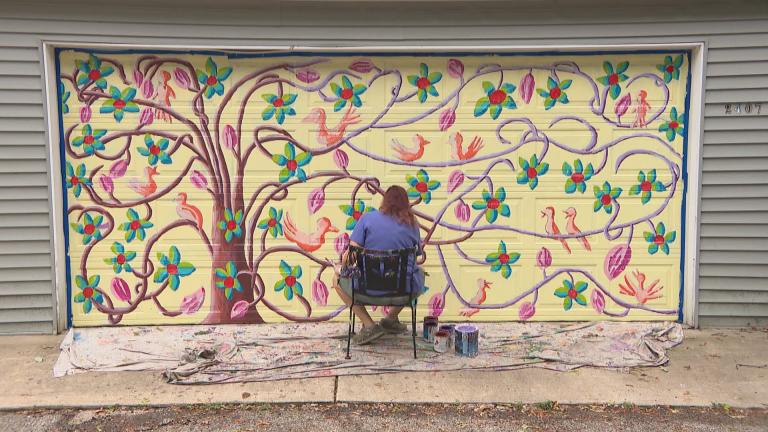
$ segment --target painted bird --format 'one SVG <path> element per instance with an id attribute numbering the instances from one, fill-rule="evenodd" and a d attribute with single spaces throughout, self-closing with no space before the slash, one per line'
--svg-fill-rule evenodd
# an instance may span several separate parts
<path id="1" fill-rule="evenodd" d="M 298 230 L 295 224 L 287 212 L 283 220 L 284 226 L 284 236 L 290 241 L 296 244 L 302 249 L 307 252 L 313 252 L 322 247 L 325 242 L 325 234 L 329 232 L 339 232 L 338 228 L 332 225 L 331 221 L 327 217 L 323 217 L 317 220 L 317 228 L 314 233 L 308 234 Z"/>
<path id="2" fill-rule="evenodd" d="M 391 146 L 397 154 L 397 156 L 401 161 L 412 162 L 418 160 L 424 155 L 425 147 L 429 142 L 421 134 L 416 134 L 412 139 L 417 148 L 409 148 L 402 145 L 398 139 L 394 138 L 393 137 Z"/>
<path id="3" fill-rule="evenodd" d="M 171 100 L 176 98 L 175 92 L 168 82 L 171 80 L 171 74 L 166 71 L 162 71 L 162 78 L 159 82 L 154 94 L 153 98 L 159 106 L 170 109 L 171 107 Z M 155 118 L 168 122 L 172 122 L 172 118 L 170 114 L 164 110 L 156 108 L 154 110 Z"/>
<path id="4" fill-rule="evenodd" d="M 483 147 L 483 142 L 481 137 L 475 136 L 465 152 L 462 147 L 463 141 L 463 137 L 460 132 L 456 132 L 449 137 L 449 142 L 452 149 L 452 157 L 457 160 L 468 160 L 474 157 Z"/>
<path id="5" fill-rule="evenodd" d="M 345 131 L 348 126 L 355 124 L 359 122 L 359 115 L 354 114 L 354 110 L 350 108 L 336 127 L 330 130 L 326 125 L 327 117 L 325 109 L 317 107 L 312 109 L 309 114 L 302 121 L 314 123 L 319 126 L 317 133 L 317 141 L 321 144 L 329 147 L 338 143 L 342 140 Z"/>
<path id="6" fill-rule="evenodd" d="M 201 211 L 194 205 L 187 203 L 187 194 L 184 192 L 179 192 L 175 201 L 177 204 L 176 210 L 178 215 L 183 219 L 191 221 L 197 225 L 198 229 L 202 229 L 203 225 L 203 216 Z"/>
<path id="7" fill-rule="evenodd" d="M 646 100 L 647 96 L 647 92 L 644 90 L 640 90 L 635 104 L 632 110 L 632 112 L 636 114 L 635 119 L 632 125 L 633 128 L 640 128 L 645 127 L 647 123 L 646 118 L 647 113 L 651 109 L 651 105 Z"/>
<path id="8" fill-rule="evenodd" d="M 478 289 L 475 295 L 469 302 L 471 304 L 478 305 L 483 304 L 486 300 L 487 296 L 486 291 L 490 288 L 491 282 L 488 281 L 482 278 L 477 278 L 477 285 Z M 475 308 L 465 307 L 460 310 L 460 314 L 466 317 L 470 317 L 478 313 L 481 309 Z"/>
<path id="9" fill-rule="evenodd" d="M 570 207 L 564 211 L 566 218 L 566 229 L 569 234 L 581 234 L 581 230 L 576 226 L 575 222 L 575 218 L 577 213 L 574 207 Z M 591 245 L 586 237 L 578 237 L 577 239 L 581 242 L 583 246 L 587 251 L 591 251 Z"/>
<path id="10" fill-rule="evenodd" d="M 545 208 L 541 213 L 542 217 L 547 219 L 545 225 L 545 229 L 548 235 L 561 235 L 560 231 L 554 219 L 555 211 L 554 207 L 549 206 Z M 566 239 L 562 238 L 559 240 L 568 253 L 571 254 L 571 249 L 567 243 Z"/>
<path id="11" fill-rule="evenodd" d="M 156 167 L 149 166 L 144 169 L 146 181 L 136 178 L 129 179 L 128 184 L 129 188 L 146 198 L 153 194 L 157 189 L 157 185 L 153 177 L 159 174 Z"/>

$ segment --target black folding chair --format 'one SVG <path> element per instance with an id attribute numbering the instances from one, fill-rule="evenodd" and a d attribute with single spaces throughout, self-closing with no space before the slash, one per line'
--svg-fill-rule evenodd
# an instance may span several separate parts
<path id="1" fill-rule="evenodd" d="M 416 318 L 417 298 L 422 288 L 414 282 L 414 274 L 418 270 L 416 259 L 421 250 L 418 246 L 404 249 L 383 251 L 366 249 L 349 245 L 347 261 L 340 276 L 351 279 L 352 302 L 349 311 L 350 315 L 346 358 L 351 359 L 350 352 L 351 339 L 355 325 L 355 316 L 352 310 L 352 306 L 371 306 L 410 307 L 414 358 L 416 358 Z M 366 298 L 376 298 L 376 303 Z"/>

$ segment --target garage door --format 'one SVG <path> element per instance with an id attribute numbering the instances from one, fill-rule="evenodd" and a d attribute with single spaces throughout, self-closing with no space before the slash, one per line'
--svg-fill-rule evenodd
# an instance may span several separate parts
<path id="1" fill-rule="evenodd" d="M 320 321 L 338 316 L 341 302 L 332 289 L 333 267 L 359 217 L 379 206 L 382 190 L 393 184 L 406 186 L 418 216 L 426 254 L 427 287 L 420 308 L 445 320 L 677 320 L 681 300 L 689 57 L 687 52 L 632 52 L 480 54 L 229 54 L 222 52 L 108 52 L 71 49 L 57 51 L 70 306 L 72 325 Z"/>

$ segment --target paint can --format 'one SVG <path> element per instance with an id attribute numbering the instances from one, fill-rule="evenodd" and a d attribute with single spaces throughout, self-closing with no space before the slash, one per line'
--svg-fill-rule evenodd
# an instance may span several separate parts
<path id="1" fill-rule="evenodd" d="M 448 351 L 450 346 L 450 333 L 446 331 L 436 331 L 434 338 L 434 350 L 439 353 L 444 353 Z"/>
<path id="2" fill-rule="evenodd" d="M 444 324 L 439 326 L 438 331 L 444 331 L 448 333 L 448 347 L 449 349 L 453 348 L 454 344 L 454 333 L 455 325 L 453 324 Z"/>
<path id="3" fill-rule="evenodd" d="M 478 355 L 479 345 L 479 330 L 476 326 L 469 324 L 463 324 L 455 327 L 454 345 L 456 354 L 467 357 L 474 357 Z"/>
<path id="4" fill-rule="evenodd" d="M 433 316 L 425 316 L 423 323 L 423 338 L 428 341 L 433 342 L 434 338 L 434 334 L 437 332 L 438 326 L 438 318 Z"/>

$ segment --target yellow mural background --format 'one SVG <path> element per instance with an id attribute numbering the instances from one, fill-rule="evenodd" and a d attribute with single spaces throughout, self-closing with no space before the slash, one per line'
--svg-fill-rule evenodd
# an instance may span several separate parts
<path id="1" fill-rule="evenodd" d="M 488 265 L 473 264 L 461 258 L 451 246 L 443 247 L 448 270 L 459 291 L 468 301 L 476 294 L 478 277 L 491 281 L 486 304 L 504 303 L 524 292 L 543 278 L 535 257 L 542 246 L 552 254 L 552 268 L 575 267 L 589 271 L 610 293 L 633 305 L 635 298 L 620 293 L 619 284 L 633 269 L 644 272 L 649 282 L 659 278 L 664 297 L 647 302 L 648 307 L 677 311 L 681 288 L 681 270 L 683 179 L 679 178 L 675 195 L 661 215 L 652 219 L 677 232 L 669 254 L 649 255 L 643 233 L 651 228 L 646 222 L 634 229 L 631 263 L 620 277 L 610 281 L 603 272 L 603 261 L 610 248 L 627 240 L 627 229 L 618 240 L 608 241 L 602 233 L 588 237 L 593 251 L 587 252 L 573 239 L 568 240 L 574 254 L 566 254 L 558 241 L 493 230 L 479 232 L 460 245 L 467 254 L 481 260 L 504 240 L 509 250 L 522 254 L 509 279 L 490 271 Z M 564 121 L 550 128 L 550 121 L 561 115 L 581 116 L 592 124 L 598 133 L 598 146 L 627 134 L 643 132 L 667 139 L 657 128 L 668 118 L 671 107 L 685 113 L 688 60 L 686 55 L 678 79 L 669 82 L 669 103 L 666 112 L 644 129 L 614 127 L 587 107 L 594 90 L 583 78 L 560 71 L 560 79 L 574 79 L 567 92 L 570 102 L 545 111 L 543 98 L 535 91 L 528 105 L 520 97 L 520 82 L 527 70 L 504 72 L 504 81 L 518 86 L 513 95 L 518 109 L 504 109 L 497 121 L 488 115 L 473 116 L 476 100 L 484 95 L 481 78 L 470 81 L 461 93 L 454 126 L 442 132 L 438 126 L 441 109 L 424 119 L 405 126 L 372 129 L 351 140 L 355 146 L 387 158 L 394 158 L 393 138 L 408 146 L 417 132 L 429 141 L 422 162 L 451 161 L 450 135 L 460 130 L 466 146 L 475 135 L 485 142 L 480 155 L 506 148 L 496 137 L 496 127 L 505 117 L 526 117 L 550 137 L 580 149 L 588 143 L 589 131 L 578 122 Z M 543 233 L 545 220 L 539 214 L 543 208 L 553 205 L 560 230 L 565 231 L 564 209 L 574 207 L 578 213 L 576 220 L 582 231 L 603 226 L 610 216 L 603 211 L 593 212 L 594 194 L 591 187 L 607 181 L 623 189 L 618 223 L 638 218 L 661 206 L 668 192 L 656 192 L 646 205 L 628 191 L 637 181 L 637 171 L 655 168 L 661 181 L 670 182 L 671 175 L 659 159 L 646 155 L 630 156 L 616 173 L 612 166 L 618 155 L 632 149 L 649 149 L 664 155 L 684 171 L 683 159 L 651 138 L 632 138 L 610 149 L 607 168 L 587 183 L 586 193 L 566 194 L 563 189 L 566 178 L 560 170 L 564 161 L 572 164 L 576 156 L 551 145 L 545 159 L 550 168 L 534 190 L 516 183 L 516 173 L 500 164 L 490 172 L 495 187 L 504 186 L 512 216 L 498 218 L 497 223 Z M 156 252 L 167 253 L 172 244 L 179 248 L 183 261 L 193 262 L 197 271 L 182 280 L 178 291 L 167 289 L 158 297 L 165 309 L 176 310 L 185 296 L 204 286 L 207 300 L 195 314 L 164 317 L 150 299 L 122 319 L 121 324 L 176 324 L 201 322 L 208 313 L 211 287 L 210 255 L 193 229 L 186 227 L 171 231 L 157 242 L 149 257 L 156 262 Z M 467 77 L 484 64 L 534 67 L 535 88 L 545 88 L 549 71 L 541 69 L 558 62 L 574 62 L 593 79 L 605 75 L 601 63 L 630 61 L 629 77 L 645 72 L 662 76 L 657 67 L 668 53 L 640 53 L 636 54 L 460 56 Z M 415 98 L 394 105 L 380 122 L 400 122 L 439 105 L 459 82 L 447 72 L 447 62 L 453 56 L 371 56 L 364 57 L 380 68 L 400 71 L 403 77 L 418 73 L 421 62 L 443 75 L 436 88 L 440 95 L 421 103 Z M 338 205 L 348 204 L 354 181 L 340 181 L 326 189 L 325 205 L 312 216 L 307 207 L 307 194 L 321 184 L 318 180 L 292 186 L 286 199 L 266 205 L 287 211 L 300 230 L 313 232 L 317 218 L 327 216 L 343 233 L 346 219 Z M 341 303 L 332 289 L 326 306 L 317 305 L 312 298 L 312 280 L 320 266 L 295 253 L 270 255 L 258 270 L 266 285 L 266 298 L 284 310 L 303 317 L 304 309 L 294 300 L 288 301 L 273 289 L 280 259 L 303 267 L 304 296 L 312 306 L 312 316 L 332 313 Z M 323 101 L 317 93 L 307 93 L 286 87 L 286 92 L 297 93 L 294 116 L 288 116 L 282 127 L 308 147 L 318 148 L 315 125 L 302 120 L 313 107 L 323 107 L 328 114 L 328 125 L 337 125 L 346 109 L 333 113 L 333 103 Z M 178 219 L 174 199 L 179 191 L 188 193 L 188 201 L 199 207 L 204 216 L 204 226 L 210 237 L 212 208 L 210 194 L 192 186 L 187 175 L 173 192 L 152 203 L 154 228 L 147 235 Z M 534 320 L 590 320 L 611 318 L 597 314 L 593 307 L 575 304 L 570 311 L 563 311 L 563 299 L 552 294 L 562 283 L 563 275 L 540 288 Z M 349 173 L 380 178 L 382 189 L 395 183 L 407 188 L 406 175 L 415 175 L 419 168 L 376 161 L 342 145 L 349 158 Z M 113 256 L 109 246 L 116 240 L 138 253 L 135 263 L 141 262 L 143 242 L 127 243 L 118 229 L 94 248 L 87 266 L 90 275 L 101 275 L 101 287 L 117 305 L 126 305 L 113 297 L 108 285 L 115 272 L 102 260 Z M 304 63 L 316 57 L 302 56 L 250 58 L 212 55 L 219 68 L 231 66 L 234 73 L 224 81 L 225 92 L 246 74 L 277 63 Z M 449 173 L 461 168 L 467 176 L 481 174 L 492 160 L 444 168 L 426 168 L 430 178 L 441 183 L 429 204 L 419 204 L 417 209 L 434 216 L 455 194 L 447 191 Z M 372 122 L 389 100 L 398 78 L 389 74 L 374 82 L 362 96 L 359 126 Z M 244 181 L 246 198 L 264 182 L 277 181 L 280 167 L 256 150 L 248 163 Z M 241 143 L 245 147 L 254 139 L 250 130 L 266 123 L 277 126 L 276 120 L 262 121 L 261 114 L 267 103 L 259 95 L 277 92 L 276 84 L 259 89 L 246 106 Z M 125 176 L 114 180 L 116 198 L 127 200 L 139 198 L 127 185 L 128 178 L 142 178 L 147 159 L 136 151 L 144 142 L 141 134 L 133 139 L 130 148 L 132 161 Z M 420 303 L 420 314 L 428 313 L 427 301 L 447 285 L 434 247 L 427 246 L 428 291 Z M 100 114 L 95 102 L 90 123 L 95 130 L 126 131 L 137 127 L 139 114 L 127 113 L 120 124 L 109 114 Z M 81 103 L 71 82 L 63 80 L 70 112 L 62 114 L 63 130 L 76 126 L 71 136 L 79 136 Z M 78 292 L 74 282 L 84 248 L 79 234 L 67 225 L 72 296 Z M 173 156 L 173 165 L 158 164 L 160 188 L 175 178 L 192 153 L 182 147 Z M 509 307 L 479 311 L 471 320 L 517 320 L 521 303 L 532 300 L 532 295 Z M 86 315 L 80 303 L 72 303 L 72 323 L 76 326 L 106 325 L 106 316 L 95 309 Z M 327 60 L 312 67 L 324 78 L 328 72 L 345 69 L 360 56 L 316 56 Z M 172 108 L 193 120 L 192 94 L 170 81 L 176 95 Z M 663 104 L 663 92 L 649 79 L 641 79 L 629 90 L 646 89 L 652 113 Z M 87 61 L 89 53 L 65 49 L 58 54 L 61 74 L 72 74 L 76 58 Z M 441 320 L 463 321 L 461 302 L 449 290 Z M 237 91 L 222 116 L 222 124 L 236 124 L 238 106 L 249 85 Z M 307 173 L 337 169 L 332 152 L 312 158 Z M 104 53 L 105 57 L 124 64 L 128 82 L 139 53 Z M 641 320 L 677 320 L 677 314 L 660 314 L 634 309 L 624 319 Z M 541 150 L 542 143 L 531 143 L 506 156 L 520 170 L 518 160 Z M 146 128 L 180 133 L 189 131 L 181 122 L 156 120 Z M 208 54 L 168 54 L 187 61 L 204 71 Z M 100 164 L 104 173 L 112 163 L 90 156 L 78 162 L 63 154 L 73 164 L 85 163 L 89 172 Z M 329 233 L 324 246 L 314 256 L 335 260 L 334 233 Z M 515 143 L 526 128 L 521 124 L 510 124 L 501 134 Z M 460 237 L 460 233 L 438 226 L 432 241 L 442 241 Z M 256 306 L 267 323 L 285 320 L 261 304 Z M 85 191 L 77 198 L 67 189 L 67 204 L 92 204 Z M 223 97 L 217 95 L 203 101 L 212 116 Z M 443 221 L 467 227 L 455 217 L 453 204 L 446 212 Z M 380 199 L 361 189 L 359 197 L 376 208 Z M 464 198 L 467 204 L 481 199 L 483 184 Z M 106 144 L 105 155 L 124 146 L 125 138 Z M 578 156 L 586 164 L 599 165 L 602 155 Z M 608 98 L 605 114 L 614 120 L 616 100 Z M 281 69 L 273 73 L 301 84 L 292 71 Z M 265 144 L 272 153 L 282 154 L 284 141 Z M 682 156 L 684 139 L 678 136 L 669 144 Z M 117 72 L 107 78 L 109 85 L 125 88 Z M 126 221 L 125 209 L 111 210 L 117 224 Z M 284 238 L 267 237 L 266 246 L 289 244 Z M 606 297 L 606 311 L 617 313 L 624 311 Z M 332 272 L 326 271 L 322 280 L 331 288 Z M 224 151 L 229 166 L 234 165 L 233 151 Z M 414 89 L 404 78 L 402 94 Z M 499 73 L 490 73 L 487 80 L 498 83 Z M 121 274 L 133 286 L 135 278 Z M 467 177 L 459 191 L 472 183 Z M 632 121 L 629 111 L 621 120 Z M 587 299 L 595 286 L 590 281 Z M 352 72 L 362 78 L 372 74 Z M 333 96 L 329 86 L 323 92 Z M 204 171 L 197 163 L 192 169 Z M 135 207 L 144 216 L 143 206 Z M 173 71 L 173 65 L 160 70 Z M 101 193 L 95 178 L 94 188 Z"/>

